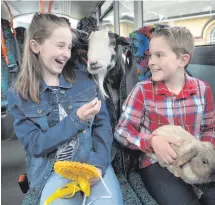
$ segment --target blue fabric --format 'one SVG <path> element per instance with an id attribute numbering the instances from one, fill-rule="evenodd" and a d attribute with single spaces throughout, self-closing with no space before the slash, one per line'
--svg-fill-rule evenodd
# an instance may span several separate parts
<path id="1" fill-rule="evenodd" d="M 7 48 L 7 55 L 9 63 L 8 66 L 10 72 L 14 72 L 18 70 L 17 62 L 16 49 L 15 40 L 14 35 L 11 30 L 10 24 L 7 20 L 3 19 L 1 19 L 2 28 L 5 44 L 5 45 Z"/>
<path id="2" fill-rule="evenodd" d="M 119 183 L 114 173 L 113 169 L 110 165 L 107 169 L 103 179 L 108 188 L 111 192 L 111 196 L 110 194 L 102 182 L 100 181 L 91 187 L 91 192 L 90 197 L 87 197 L 86 202 L 86 204 L 93 203 L 93 205 L 123 205 L 122 196 L 120 189 Z M 58 188 L 62 187 L 71 182 L 71 181 L 65 178 L 60 176 L 54 172 L 52 172 L 44 188 L 41 196 L 40 205 L 43 205 L 45 200 L 55 192 L 57 188 Z M 66 199 L 57 199 L 53 201 L 50 205 L 82 205 L 83 199 L 83 195 L 81 192 L 77 192 L 72 198 Z M 109 197 L 110 195 L 110 198 L 106 198 L 104 197 Z"/>
<path id="3" fill-rule="evenodd" d="M 91 123 L 87 123 L 81 120 L 76 116 L 76 112 L 79 107 L 97 97 L 102 100 L 96 86 L 93 80 L 89 79 L 87 74 L 88 73 L 76 70 L 76 80 L 71 84 L 64 79 L 63 75 L 60 76 L 60 81 L 59 92 L 54 94 L 52 89 L 43 82 L 41 84 L 40 103 L 35 103 L 30 100 L 25 100 L 11 88 L 8 93 L 8 106 L 9 112 L 15 117 L 14 126 L 14 131 L 24 147 L 26 152 L 28 178 L 30 182 L 30 188 L 28 196 L 32 196 L 33 193 L 38 193 L 40 194 L 48 179 L 52 170 L 53 165 L 55 161 L 56 149 L 73 138 L 77 138 L 79 143 L 77 143 L 72 160 L 88 163 L 98 167 L 105 173 L 106 168 L 111 164 L 111 149 L 113 138 L 108 112 L 104 102 L 102 101 L 102 105 L 100 111 Z M 56 105 L 60 102 L 68 115 L 63 120 L 59 122 L 59 111 Z M 24 204 L 29 204 L 29 202 L 25 202 Z"/>
<path id="4" fill-rule="evenodd" d="M 5 62 L 5 60 L 3 56 L 1 56 L 1 108 L 6 108 L 7 106 L 7 102 L 8 104 L 7 100 L 6 95 L 8 88 L 8 68 Z"/>
<path id="5" fill-rule="evenodd" d="M 136 30 L 129 34 L 129 40 L 131 44 L 132 53 L 136 58 L 137 69 L 138 75 L 138 80 L 141 81 L 146 80 L 151 77 L 151 73 L 148 66 L 148 60 L 149 44 L 153 31 L 162 27 L 164 27 L 168 25 L 154 24 L 152 25 L 150 25 L 142 27 Z"/>
<path id="6" fill-rule="evenodd" d="M 8 103 L 6 97 L 6 93 L 8 89 L 14 81 L 14 80 L 16 77 L 18 70 L 17 58 L 16 53 L 16 45 L 14 35 L 11 30 L 10 24 L 9 21 L 5 20 L 6 19 L 1 19 L 1 28 L 3 33 L 5 45 L 7 49 L 8 66 L 7 64 L 6 66 L 5 60 L 3 55 L 1 55 L 1 81 L 1 108 L 2 108 L 6 109 Z"/>

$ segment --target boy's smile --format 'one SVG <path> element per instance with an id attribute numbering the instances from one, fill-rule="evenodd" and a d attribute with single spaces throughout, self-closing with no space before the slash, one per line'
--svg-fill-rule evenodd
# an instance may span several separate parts
<path id="1" fill-rule="evenodd" d="M 152 80 L 157 81 L 167 81 L 172 80 L 177 78 L 180 72 L 184 73 L 184 69 L 179 69 L 180 65 L 181 59 L 177 57 L 175 53 L 174 53 L 165 37 L 155 37 L 151 39 L 150 44 L 150 50 L 149 48 L 150 55 L 148 64 L 150 69 L 152 73 Z"/>

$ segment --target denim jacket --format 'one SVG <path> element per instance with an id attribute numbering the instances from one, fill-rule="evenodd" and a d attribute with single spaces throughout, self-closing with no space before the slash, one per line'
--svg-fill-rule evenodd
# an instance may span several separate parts
<path id="1" fill-rule="evenodd" d="M 9 111 L 14 117 L 14 131 L 24 147 L 26 154 L 27 171 L 30 184 L 30 189 L 23 204 L 38 204 L 42 190 L 52 170 L 56 157 L 57 148 L 72 139 L 78 139 L 74 151 L 72 161 L 84 162 L 95 166 L 101 169 L 104 175 L 106 169 L 111 163 L 111 148 L 113 140 L 113 135 L 108 112 L 104 102 L 101 98 L 94 81 L 89 78 L 87 73 L 79 70 L 75 70 L 76 78 L 74 83 L 70 83 L 64 79 L 63 75 L 60 75 L 60 83 L 59 88 L 56 93 L 51 87 L 46 85 L 44 81 L 41 82 L 40 96 L 40 102 L 36 103 L 31 100 L 24 100 L 19 94 L 15 92 L 14 88 L 9 89 L 8 94 L 8 107 Z M 100 111 L 93 120 L 88 123 L 81 120 L 77 117 L 76 112 L 79 107 L 95 98 L 96 97 L 103 101 Z M 59 113 L 58 102 L 62 105 L 68 115 L 61 122 L 59 119 Z"/>

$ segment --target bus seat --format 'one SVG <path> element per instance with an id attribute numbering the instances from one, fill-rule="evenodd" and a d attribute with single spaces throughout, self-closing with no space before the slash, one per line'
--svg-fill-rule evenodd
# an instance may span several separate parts
<path id="1" fill-rule="evenodd" d="M 1 98 L 2 102 L 1 107 L 3 112 L 6 113 L 7 107 L 7 100 L 5 96 L 5 94 L 14 81 L 17 75 L 19 70 L 18 65 L 18 53 L 16 45 L 16 41 L 14 35 L 11 30 L 10 22 L 9 21 L 5 19 L 1 19 L 2 37 L 1 42 L 2 40 L 2 46 L 1 44 L 2 49 L 1 68 L 2 66 L 1 77 L 2 81 L 1 86 L 2 91 L 1 92 Z"/>
<path id="2" fill-rule="evenodd" d="M 23 27 L 17 27 L 15 28 L 16 32 L 17 41 L 19 46 L 21 56 L 22 58 L 24 46 L 24 38 L 26 29 Z"/>
<path id="3" fill-rule="evenodd" d="M 6 114 L 7 106 L 7 99 L 6 95 L 8 88 L 9 84 L 8 83 L 8 67 L 5 61 L 5 59 L 2 54 L 1 57 L 1 112 L 3 116 L 3 113 Z"/>
<path id="4" fill-rule="evenodd" d="M 136 60 L 138 76 L 139 81 L 142 81 L 148 79 L 150 76 L 151 78 L 151 73 L 148 67 L 148 59 L 149 45 L 150 39 L 154 30 L 157 29 L 164 27 L 168 26 L 167 25 L 159 24 L 152 24 L 154 25 L 150 25 L 142 27 L 134 31 L 129 34 L 129 38 L 131 45 L 131 49 L 133 54 L 136 58 Z"/>
<path id="5" fill-rule="evenodd" d="M 213 98 L 215 101 L 215 83 L 214 79 L 215 73 L 215 60 L 214 56 L 215 50 L 215 44 L 211 45 L 197 46 L 195 49 L 193 58 L 191 60 L 190 64 L 189 64 L 187 69 L 191 74 L 192 76 L 204 81 L 208 83 L 210 86 L 212 90 L 213 94 Z"/>

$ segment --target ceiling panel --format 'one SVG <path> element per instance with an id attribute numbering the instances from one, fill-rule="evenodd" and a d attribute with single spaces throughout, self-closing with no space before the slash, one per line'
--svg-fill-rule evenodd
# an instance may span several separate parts
<path id="1" fill-rule="evenodd" d="M 72 18 L 79 19 L 91 15 L 92 11 L 94 11 L 94 10 L 99 2 L 100 1 L 64 1 L 60 0 L 62 1 L 54 1 L 52 8 L 52 12 L 67 15 Z M 40 11 L 40 7 L 39 0 L 35 1 L 27 1 L 23 0 L 13 1 L 9 0 L 8 3 L 14 16 L 15 17 L 21 15 L 30 13 L 39 12 Z M 1 2 L 1 7 L 2 13 L 8 12 L 3 2 Z M 49 1 L 45 1 L 45 12 L 49 11 L 48 10 Z"/>

